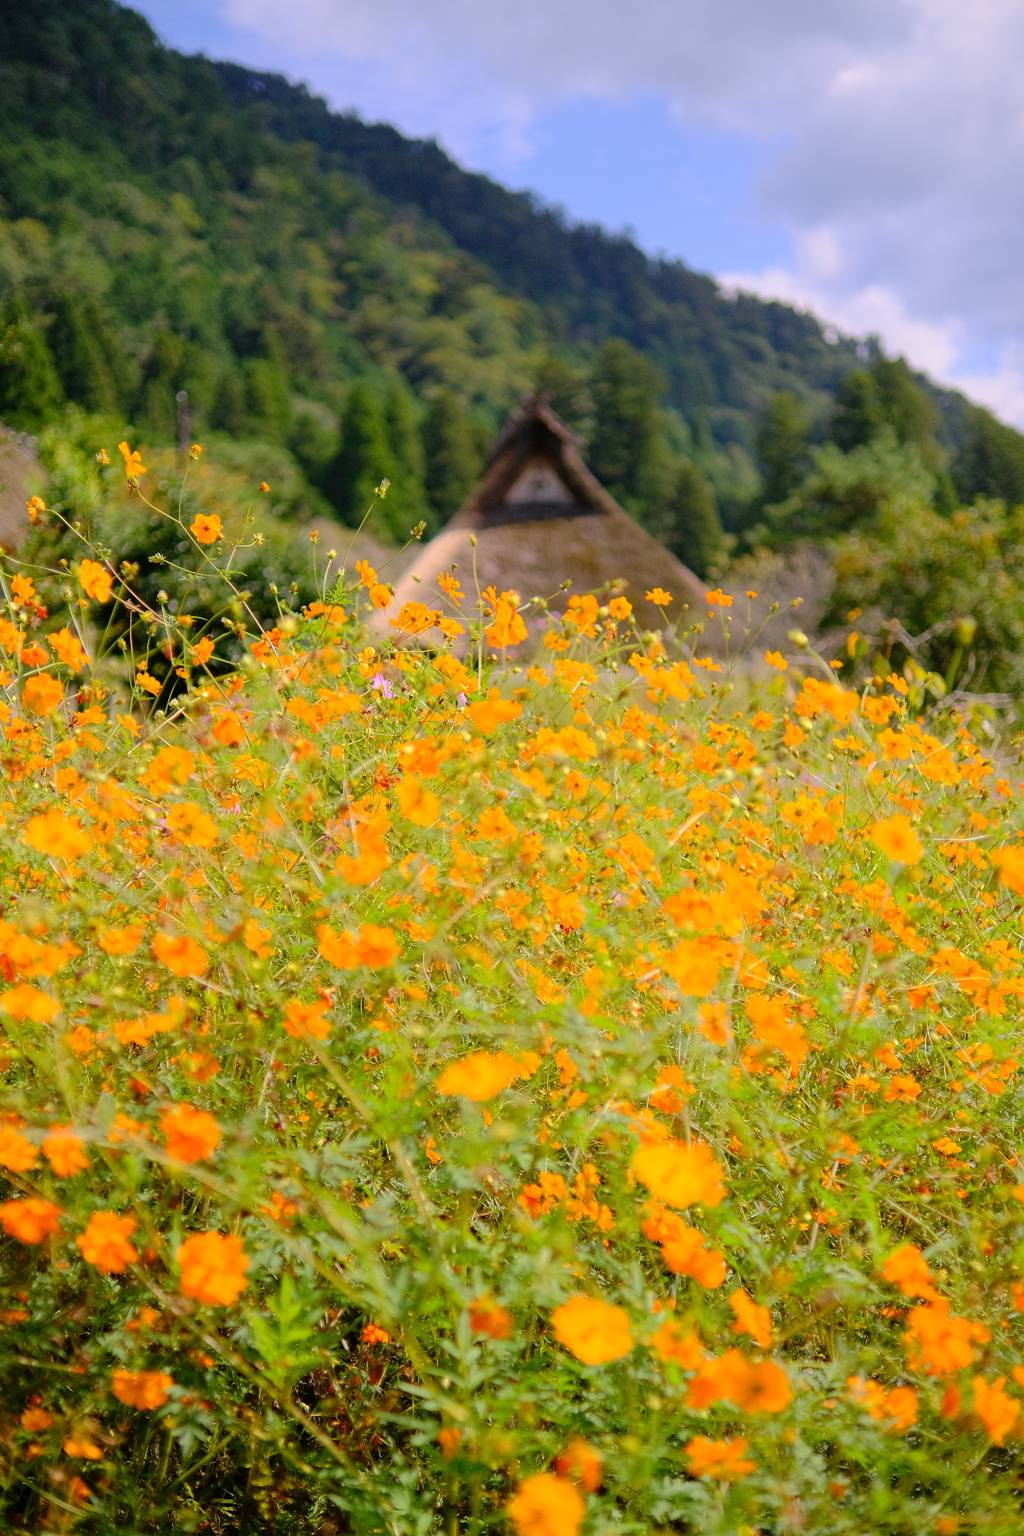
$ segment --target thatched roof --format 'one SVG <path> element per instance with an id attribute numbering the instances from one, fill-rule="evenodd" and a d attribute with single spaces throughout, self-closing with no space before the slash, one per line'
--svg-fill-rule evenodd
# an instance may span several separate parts
<path id="1" fill-rule="evenodd" d="M 606 590 L 611 582 L 619 581 L 642 626 L 657 630 L 688 608 L 695 618 L 705 614 L 704 584 L 622 509 L 586 466 L 580 452 L 585 442 L 554 414 L 544 395 L 528 397 L 507 422 L 495 444 L 480 483 L 442 531 L 421 552 L 399 581 L 393 602 L 376 620 L 382 629 L 408 600 L 438 605 L 438 576 L 454 568 L 472 603 L 477 589 L 515 590 L 524 601 L 540 595 L 562 610 L 569 596 Z M 666 612 L 645 601 L 645 593 L 657 586 L 672 594 L 673 604 Z M 559 591 L 565 581 L 572 582 L 567 591 Z"/>

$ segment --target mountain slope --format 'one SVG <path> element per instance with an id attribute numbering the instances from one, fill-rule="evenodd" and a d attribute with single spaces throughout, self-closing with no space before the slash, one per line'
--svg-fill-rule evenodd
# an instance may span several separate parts
<path id="1" fill-rule="evenodd" d="M 653 502 L 699 503 L 683 481 L 696 461 L 738 527 L 757 494 L 758 431 L 779 391 L 791 391 L 820 440 L 838 391 L 866 354 L 850 337 L 831 341 L 815 317 L 749 296 L 727 297 L 713 280 L 678 263 L 650 259 L 625 238 L 569 222 L 532 198 L 460 169 L 438 146 L 339 113 L 283 77 L 185 56 L 161 45 L 144 19 L 112 0 L 0 0 L 0 417 L 33 429 L 67 401 L 133 422 L 147 442 L 171 442 L 177 433 L 175 395 L 187 391 L 193 429 L 271 445 L 301 465 L 286 512 L 315 509 L 320 485 L 343 517 L 356 517 L 382 472 L 394 483 L 385 535 L 398 537 L 424 514 L 437 520 L 476 472 L 481 449 L 521 391 L 553 376 L 581 397 L 581 421 L 615 393 L 613 374 L 662 415 L 653 460 L 617 491 L 640 517 Z M 939 408 L 938 437 L 958 458 L 957 490 L 1024 497 L 1024 438 L 917 375 Z M 634 354 L 606 354 L 608 340 L 628 343 L 661 371 L 644 379 Z"/>

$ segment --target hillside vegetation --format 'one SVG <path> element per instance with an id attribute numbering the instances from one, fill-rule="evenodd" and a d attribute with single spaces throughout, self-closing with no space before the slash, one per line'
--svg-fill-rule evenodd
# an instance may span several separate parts
<path id="1" fill-rule="evenodd" d="M 502 418 L 525 388 L 545 387 L 564 417 L 590 437 L 592 466 L 629 509 L 702 574 L 721 568 L 731 549 L 830 535 L 871 519 L 896 486 L 944 513 L 978 495 L 1024 501 L 1024 439 L 982 411 L 850 338 L 829 339 L 814 317 L 748 296 L 731 297 L 681 263 L 650 260 L 626 239 L 571 223 L 533 199 L 461 170 L 437 147 L 343 115 L 280 77 L 183 56 L 160 45 L 143 18 L 109 0 L 32 0 L 0 7 L 0 419 L 30 433 L 61 420 L 67 401 L 159 449 L 178 437 L 178 392 L 187 392 L 190 435 L 225 438 L 277 451 L 276 515 L 302 519 L 320 512 L 357 522 L 384 475 L 393 491 L 374 513 L 378 538 L 399 543 L 419 521 L 434 529 L 461 501 Z"/>

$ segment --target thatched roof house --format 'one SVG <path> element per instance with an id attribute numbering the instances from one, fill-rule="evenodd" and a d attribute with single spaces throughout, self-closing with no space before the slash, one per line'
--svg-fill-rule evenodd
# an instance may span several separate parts
<path id="1" fill-rule="evenodd" d="M 688 607 L 695 618 L 705 613 L 704 584 L 620 507 L 585 465 L 579 451 L 585 443 L 549 407 L 545 394 L 527 398 L 507 422 L 495 444 L 482 480 L 450 522 L 422 551 L 400 579 L 393 601 L 377 620 L 382 629 L 408 600 L 433 605 L 438 601 L 438 577 L 456 567 L 463 588 L 474 602 L 474 561 L 478 588 L 514 589 L 524 601 L 536 595 L 554 599 L 553 606 L 563 609 L 568 595 L 599 591 L 618 579 L 642 626 L 658 630 Z M 666 612 L 645 601 L 645 593 L 657 586 L 672 594 L 673 604 Z M 572 583 L 566 592 L 558 591 L 566 580 Z"/>

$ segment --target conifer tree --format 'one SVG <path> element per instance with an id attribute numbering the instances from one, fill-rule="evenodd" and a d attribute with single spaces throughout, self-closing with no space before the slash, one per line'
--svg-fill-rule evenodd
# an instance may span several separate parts
<path id="1" fill-rule="evenodd" d="M 291 417 L 291 403 L 288 377 L 284 368 L 274 360 L 256 357 L 248 362 L 246 370 L 245 401 L 253 435 L 270 442 L 283 442 L 287 434 Z"/>
<path id="2" fill-rule="evenodd" d="M 58 412 L 63 396 L 63 391 L 46 341 L 23 299 L 19 297 L 9 302 L 0 325 L 0 420 L 17 430 L 37 432 Z"/>
<path id="3" fill-rule="evenodd" d="M 589 454 L 591 467 L 603 484 L 627 509 L 645 521 L 654 513 L 655 505 L 665 498 L 667 458 L 662 439 L 659 402 L 666 386 L 659 370 L 642 354 L 621 338 L 607 341 L 597 356 L 591 380 L 595 411 L 595 426 Z"/>
<path id="4" fill-rule="evenodd" d="M 122 404 L 120 391 L 116 382 L 119 361 L 117 344 L 107 318 L 97 303 L 89 298 L 81 299 L 71 294 L 57 294 L 52 301 L 53 318 L 49 327 L 47 340 L 64 390 L 68 398 L 95 414 L 115 413 Z"/>
<path id="5" fill-rule="evenodd" d="M 388 497 L 374 506 L 376 488 L 385 478 L 395 484 L 397 472 L 396 461 L 389 441 L 384 406 L 379 391 L 367 380 L 357 380 L 350 388 L 340 423 L 340 447 L 321 478 L 321 489 L 348 526 L 359 527 L 369 507 L 375 507 L 365 526 L 378 537 L 390 542 L 403 539 L 408 532 L 399 505 Z"/>
<path id="6" fill-rule="evenodd" d="M 836 398 L 836 408 L 831 421 L 829 436 L 840 450 L 847 453 L 872 441 L 885 422 L 878 384 L 873 374 L 866 369 L 855 369 L 848 374 L 840 386 Z"/>
<path id="7" fill-rule="evenodd" d="M 216 388 L 211 415 L 211 426 L 238 438 L 248 436 L 249 420 L 247 412 L 245 383 L 235 368 L 230 366 L 222 372 Z"/>
<path id="8" fill-rule="evenodd" d="M 566 424 L 588 438 L 593 429 L 594 405 L 585 375 L 557 356 L 549 355 L 542 360 L 535 374 L 535 389 L 548 395 L 551 407 Z"/>
<path id="9" fill-rule="evenodd" d="M 185 355 L 184 342 L 173 332 L 165 328 L 156 335 L 144 369 L 138 405 L 139 425 L 148 438 L 155 441 L 174 441 L 177 434 L 177 407 L 175 397 L 181 384 Z"/>
<path id="10" fill-rule="evenodd" d="M 422 430 L 422 436 L 425 459 L 425 482 L 427 497 L 437 519 L 444 522 L 458 510 L 478 479 L 481 468 L 481 457 L 468 416 L 460 400 L 451 390 L 441 390 L 433 397 Z"/>
<path id="11" fill-rule="evenodd" d="M 412 528 L 421 522 L 426 522 L 430 531 L 435 531 L 436 523 L 428 506 L 424 484 L 425 462 L 423 443 L 416 418 L 415 403 L 410 393 L 400 381 L 392 387 L 385 404 L 385 426 L 392 457 L 394 483 L 388 494 L 389 520 L 395 528 L 397 537 L 404 542 Z"/>
<path id="12" fill-rule="evenodd" d="M 785 390 L 777 393 L 772 400 L 757 437 L 758 465 L 762 475 L 762 492 L 758 502 L 763 506 L 775 505 L 785 500 L 807 472 L 810 426 L 806 413 L 792 392 Z"/>
<path id="13" fill-rule="evenodd" d="M 987 408 L 970 407 L 967 413 L 967 437 L 951 467 L 954 482 L 961 498 L 968 503 L 977 495 L 1002 499 L 1011 507 L 1024 505 L 1024 436 L 1013 428 L 1001 422 Z"/>
<path id="14" fill-rule="evenodd" d="M 676 471 L 673 490 L 666 507 L 670 535 L 664 542 L 681 561 L 703 579 L 723 556 L 725 539 L 713 488 L 697 466 L 691 460 L 683 460 Z"/>

